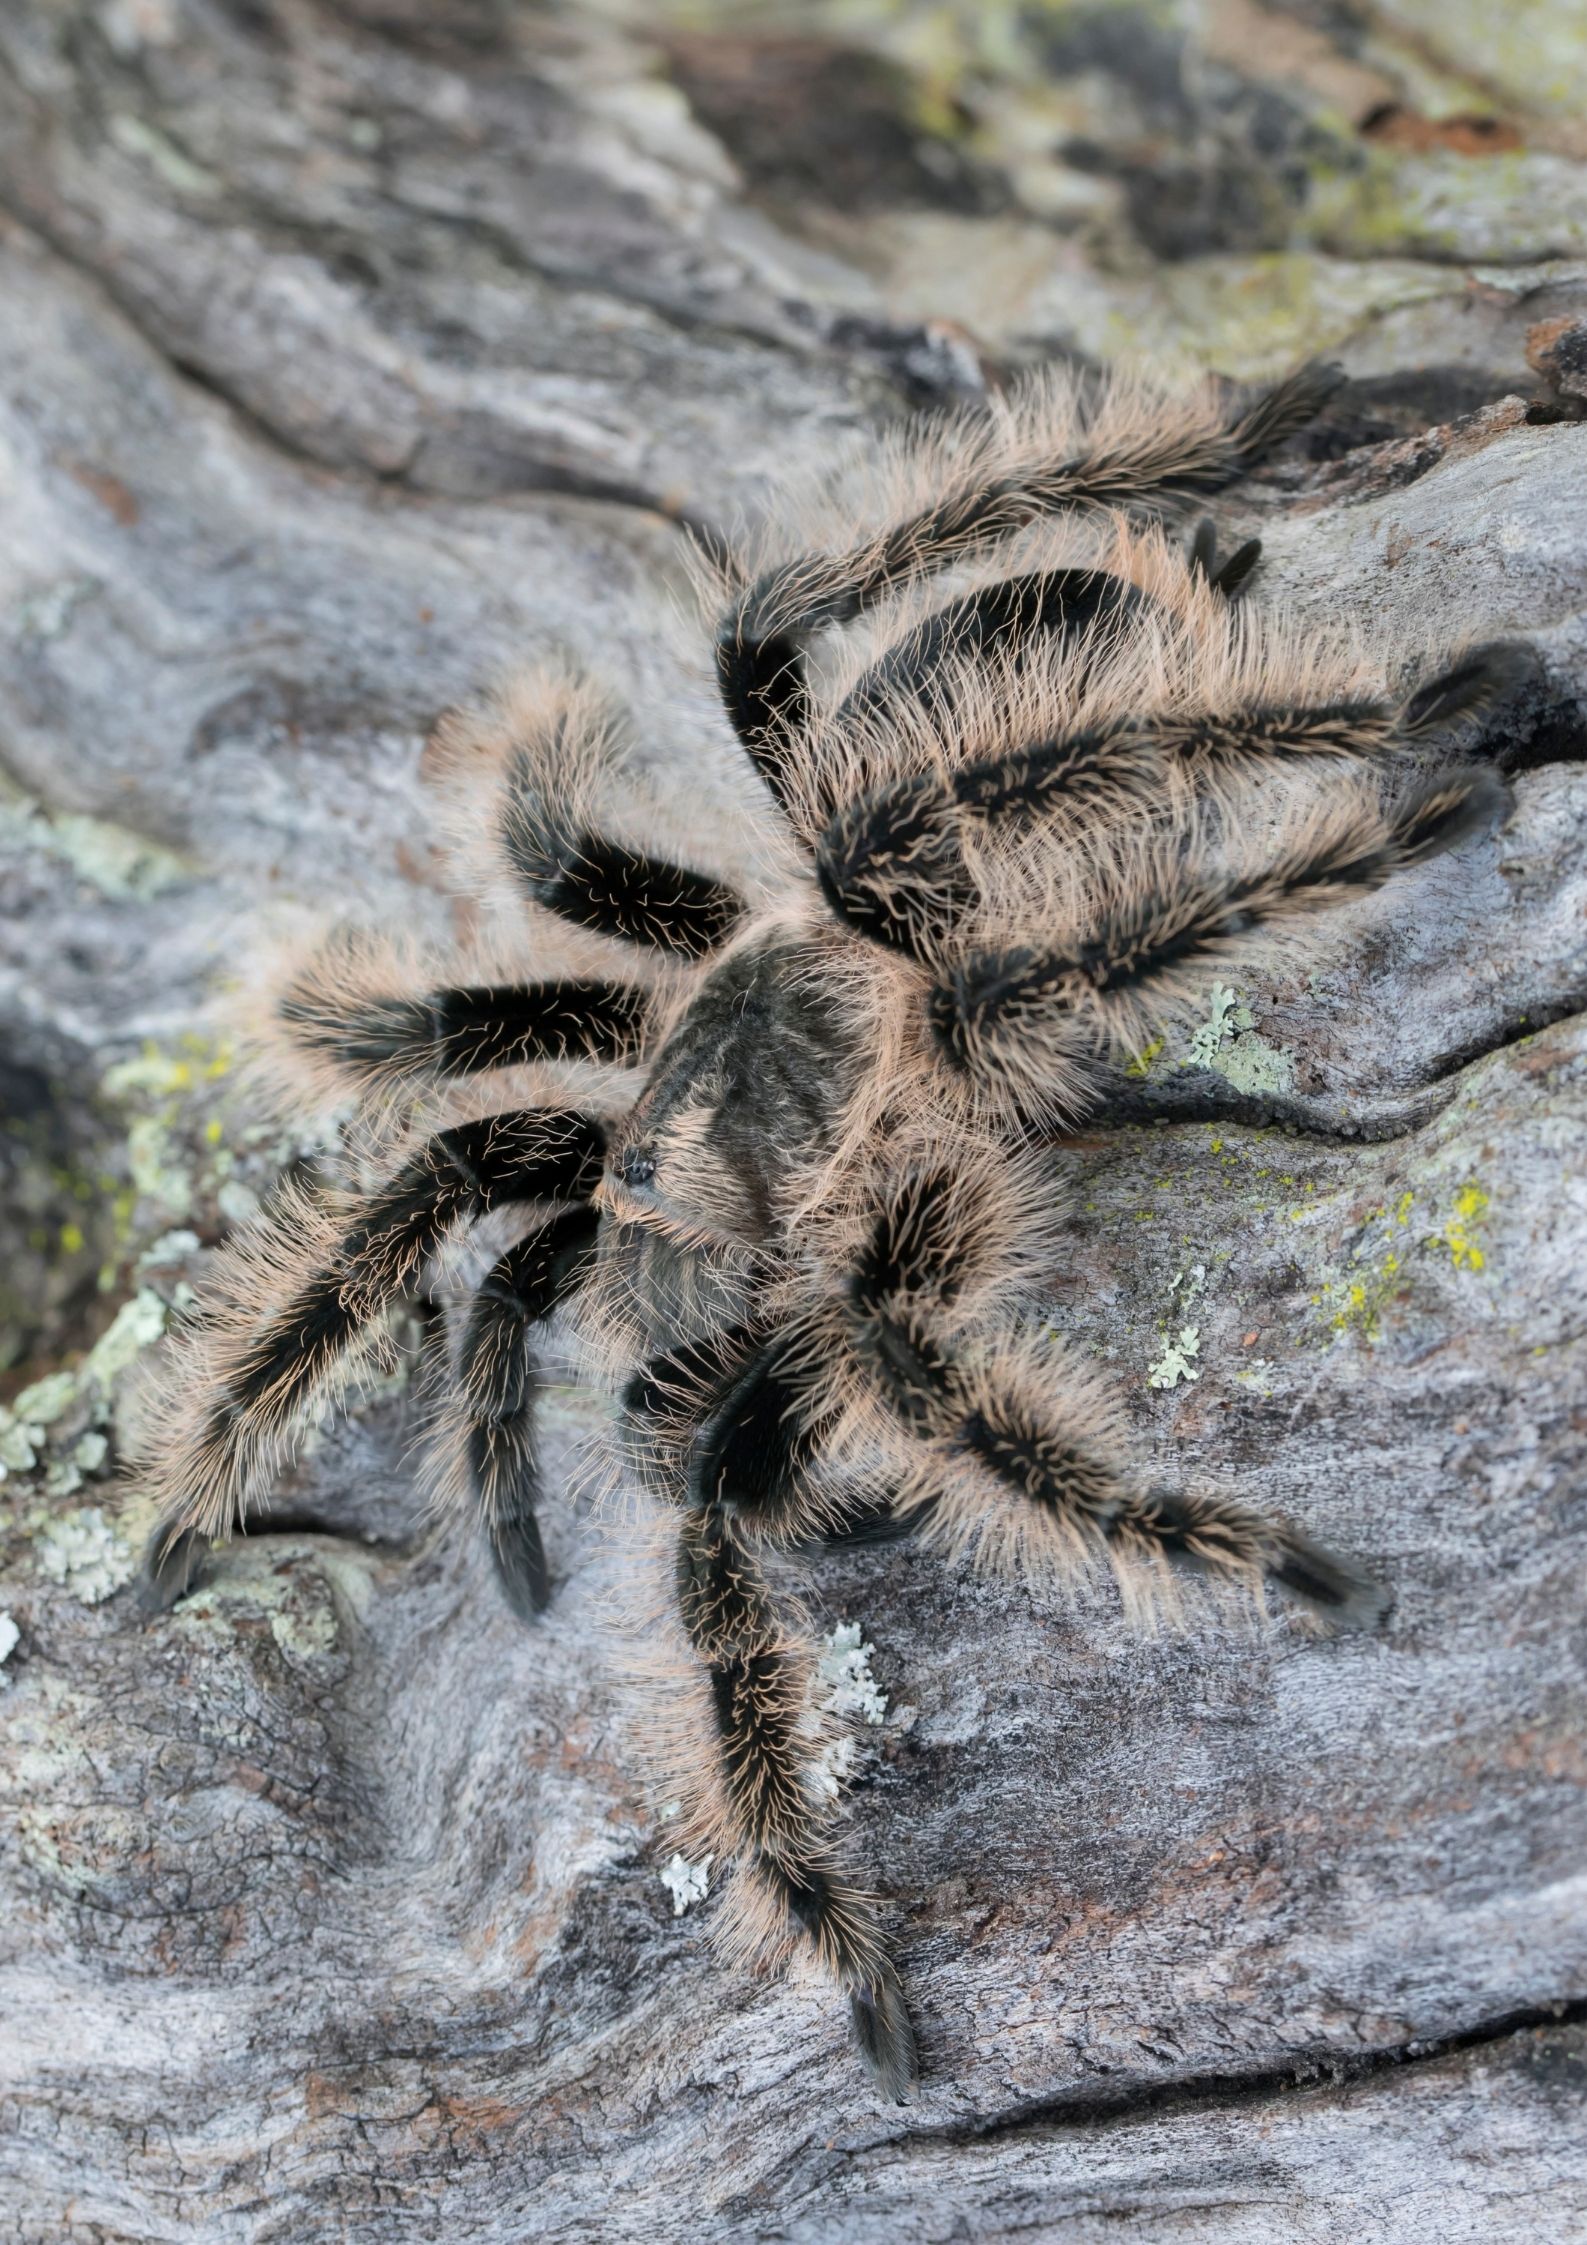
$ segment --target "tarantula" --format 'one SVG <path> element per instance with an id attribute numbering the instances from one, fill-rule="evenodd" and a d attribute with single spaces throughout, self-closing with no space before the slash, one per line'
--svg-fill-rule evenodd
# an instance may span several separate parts
<path id="1" fill-rule="evenodd" d="M 1496 783 L 1427 745 L 1507 687 L 1517 657 L 1480 648 L 1405 696 L 1370 666 L 1234 602 L 1259 553 L 1250 543 L 1220 565 L 1209 523 L 1180 551 L 1163 521 L 1234 480 L 1321 407 L 1337 377 L 1309 367 L 1252 404 L 1044 374 L 975 410 L 912 427 L 859 477 L 834 478 L 742 552 L 701 557 L 716 607 L 715 690 L 766 797 L 753 895 L 709 868 L 709 849 L 660 845 L 666 815 L 629 764 L 623 718 L 591 685 L 542 675 L 442 723 L 435 748 L 473 890 L 512 900 L 493 961 L 429 962 L 374 934 L 340 932 L 277 987 L 267 1032 L 310 1090 L 356 1093 L 385 1168 L 368 1190 L 296 1184 L 230 1249 L 177 1348 L 143 1466 L 162 1500 L 143 1593 L 156 1611 L 189 1588 L 207 1540 L 228 1535 L 263 1495 L 298 1431 L 351 1382 L 445 1243 L 497 1212 L 499 1253 L 454 1334 L 439 1419 L 447 1483 L 473 1503 L 510 1602 L 527 1619 L 547 1604 L 533 1420 L 549 1322 L 564 1312 L 614 1402 L 614 1457 L 666 1526 L 673 1764 L 688 1807 L 681 1844 L 735 1866 L 721 1923 L 738 1952 L 803 1953 L 848 1995 L 858 2045 L 881 2092 L 900 2098 L 916 2079 L 915 2037 L 872 1901 L 846 1879 L 834 1835 L 809 1629 L 784 1574 L 821 1541 L 911 1532 L 943 1551 L 1055 1581 L 1110 1560 L 1131 1610 L 1152 1606 L 1184 1571 L 1257 1592 L 1268 1582 L 1337 1626 L 1373 1626 L 1388 1602 L 1360 1570 L 1284 1523 L 1215 1494 L 1159 1487 L 1129 1465 L 1103 1385 L 1053 1330 L 1048 1285 L 1064 1254 L 1064 1130 L 1107 1107 L 1118 1061 L 1203 995 L 1205 980 L 1309 940 L 1320 916 L 1492 818 Z"/>

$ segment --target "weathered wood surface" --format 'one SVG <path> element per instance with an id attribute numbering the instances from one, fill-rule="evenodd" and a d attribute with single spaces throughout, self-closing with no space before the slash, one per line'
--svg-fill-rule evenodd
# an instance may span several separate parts
<path id="1" fill-rule="evenodd" d="M 0 1926 L 0 2240 L 686 2239 L 1572 2239 L 1586 2236 L 1583 1645 L 1587 1177 L 1587 434 L 1571 352 L 1587 236 L 1571 10 L 1541 16 L 1553 74 L 1519 70 L 1477 11 L 1255 9 L 813 12 L 775 37 L 469 5 L 0 4 L 0 1083 L 8 1103 L 0 1294 L 6 1395 L 70 1374 L 8 1421 L 0 1611 L 5 1910 Z M 1163 1471 L 1250 1491 L 1377 1564 L 1399 1599 L 1381 1637 L 1338 1643 L 1196 1625 L 1141 1645 L 1101 1599 L 1058 1611 L 901 1550 L 824 1561 L 820 1610 L 863 1622 L 890 1705 L 854 1795 L 853 1855 L 890 1902 L 923 2044 L 919 2102 L 883 2109 L 861 2088 L 838 2006 L 817 1991 L 724 1978 L 694 1913 L 675 1921 L 602 1615 L 618 1562 L 571 1496 L 546 1523 L 559 1599 L 532 1636 L 501 1611 L 476 1553 L 420 1520 L 397 1392 L 323 1438 L 282 1499 L 290 1524 L 238 1547 L 174 1617 L 139 1626 L 122 1533 L 97 1523 L 121 1370 L 285 1148 L 233 1106 L 209 984 L 261 904 L 301 898 L 434 917 L 418 759 L 433 714 L 510 661 L 562 649 L 625 676 L 679 782 L 732 793 L 679 717 L 678 516 L 720 521 L 788 450 L 975 387 L 1014 357 L 1195 339 L 1225 371 L 1337 344 L 1357 378 L 1327 428 L 1223 510 L 1267 542 L 1262 594 L 1412 642 L 1519 630 L 1538 644 L 1539 684 L 1491 745 L 1516 771 L 1505 827 L 1355 914 L 1311 983 L 1242 991 L 1253 1017 L 1199 1074 L 1160 1054 L 1142 1088 L 1173 1120 L 1084 1139 L 1066 1323 L 1108 1361 Z M 1197 1379 L 1151 1389 L 1146 1373 L 1189 1325 Z M 562 1458 L 590 1409 L 559 1396 L 552 1444 Z"/>

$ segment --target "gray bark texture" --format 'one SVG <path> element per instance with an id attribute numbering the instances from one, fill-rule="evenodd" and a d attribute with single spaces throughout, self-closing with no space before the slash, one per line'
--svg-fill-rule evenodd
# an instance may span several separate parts
<path id="1" fill-rule="evenodd" d="M 0 0 L 0 1465 L 0 2240 L 5 2245 L 554 2240 L 1384 2242 L 1587 2239 L 1587 1828 L 1581 1587 L 1587 1540 L 1587 57 L 1576 0 L 1516 9 L 1404 0 L 646 10 L 398 0 Z M 1537 681 L 1483 744 L 1514 779 L 1503 827 L 1347 914 L 1320 973 L 1210 999 L 1204 1034 L 1142 1061 L 1157 1118 L 1077 1139 L 1073 1267 L 1054 1316 L 1105 1362 L 1162 1477 L 1243 1492 L 1373 1563 L 1398 1600 L 1381 1634 L 1337 1641 L 1201 1616 L 1143 1642 L 1103 1596 L 1063 1604 L 949 1571 L 910 1546 L 830 1556 L 811 1575 L 822 1623 L 859 1622 L 887 1715 L 864 1733 L 845 1845 L 886 1904 L 922 2041 L 919 2098 L 892 2108 L 866 2089 L 830 1993 L 723 1972 L 700 1907 L 678 1916 L 604 1612 L 622 1560 L 574 1488 L 547 1508 L 556 1602 L 533 1632 L 505 1612 L 479 1550 L 423 1515 L 400 1377 L 317 1439 L 266 1522 L 171 1616 L 142 1624 L 128 1582 L 147 1510 L 112 1483 L 127 1382 L 215 1243 L 296 1149 L 234 1097 L 218 971 L 240 964 L 259 913 L 298 902 L 439 923 L 420 761 L 434 716 L 514 663 L 565 655 L 624 681 L 657 766 L 711 810 L 735 784 L 689 717 L 700 693 L 677 617 L 684 522 L 723 524 L 790 460 L 996 383 L 1021 362 L 1142 352 L 1250 377 L 1323 349 L 1353 376 L 1318 428 L 1217 509 L 1222 538 L 1263 537 L 1258 597 L 1415 652 L 1504 633 L 1536 645 Z M 564 1462 L 594 1406 L 558 1390 L 547 1441 Z"/>

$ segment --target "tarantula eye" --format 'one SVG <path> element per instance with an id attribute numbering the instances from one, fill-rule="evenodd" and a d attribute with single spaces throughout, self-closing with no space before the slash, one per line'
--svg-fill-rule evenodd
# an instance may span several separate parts
<path id="1" fill-rule="evenodd" d="M 644 1146 L 627 1147 L 616 1161 L 616 1174 L 623 1185 L 632 1188 L 645 1186 L 655 1178 L 657 1167 L 652 1150 Z"/>

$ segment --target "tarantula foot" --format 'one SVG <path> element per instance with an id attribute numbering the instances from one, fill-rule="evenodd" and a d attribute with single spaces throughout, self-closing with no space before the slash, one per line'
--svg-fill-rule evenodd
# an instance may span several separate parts
<path id="1" fill-rule="evenodd" d="M 1201 576 L 1213 590 L 1221 593 L 1231 604 L 1240 594 L 1260 559 L 1262 548 L 1260 539 L 1247 540 L 1222 562 L 1218 560 L 1216 527 L 1210 518 L 1203 518 L 1198 524 L 1191 543 L 1189 559 L 1192 572 Z"/>
<path id="2" fill-rule="evenodd" d="M 162 1524 L 151 1533 L 143 1554 L 137 1589 L 138 1604 L 142 1612 L 151 1617 L 167 1611 L 197 1586 L 210 1545 L 209 1539 L 192 1528 L 174 1532 Z"/>
<path id="3" fill-rule="evenodd" d="M 891 1503 L 859 1504 L 826 1527 L 820 1540 L 832 1549 L 867 1547 L 904 1541 L 923 1527 L 936 1508 L 932 1500 L 925 1500 L 903 1511 L 897 1511 Z"/>
<path id="4" fill-rule="evenodd" d="M 532 1512 L 495 1522 L 490 1535 L 491 1550 L 499 1583 L 510 1608 L 523 1621 L 534 1621 L 550 1602 L 551 1584 L 539 1526 Z"/>
<path id="5" fill-rule="evenodd" d="M 1284 1528 L 1278 1548 L 1268 1565 L 1269 1578 L 1284 1592 L 1328 1624 L 1335 1632 L 1368 1632 L 1381 1626 L 1393 1606 L 1393 1594 L 1369 1578 L 1355 1561 L 1324 1548 L 1294 1529 Z"/>
<path id="6" fill-rule="evenodd" d="M 918 2064 L 914 2034 L 897 1975 L 885 1966 L 868 1980 L 850 1987 L 851 2012 L 855 2039 L 867 2068 L 882 2095 L 896 2102 L 905 2102 L 918 2086 Z"/>
<path id="7" fill-rule="evenodd" d="M 1400 725 L 1409 738 L 1419 739 L 1448 730 L 1461 720 L 1479 718 L 1486 710 L 1511 700 L 1537 679 L 1541 667 L 1535 649 L 1526 642 L 1498 641 L 1471 648 L 1456 665 L 1412 694 L 1400 712 Z"/>

